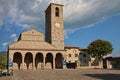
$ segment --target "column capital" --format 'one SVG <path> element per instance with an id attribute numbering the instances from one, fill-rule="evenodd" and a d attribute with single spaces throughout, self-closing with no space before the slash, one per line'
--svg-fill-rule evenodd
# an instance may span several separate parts
<path id="1" fill-rule="evenodd" d="M 25 57 L 25 55 L 22 55 L 22 57 Z"/>
<path id="2" fill-rule="evenodd" d="M 46 58 L 46 55 L 43 55 L 44 58 Z"/>

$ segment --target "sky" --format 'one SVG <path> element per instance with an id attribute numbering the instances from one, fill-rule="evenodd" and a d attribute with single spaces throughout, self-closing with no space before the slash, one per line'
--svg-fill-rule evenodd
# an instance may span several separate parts
<path id="1" fill-rule="evenodd" d="M 120 56 L 120 36 L 119 38 L 120 32 L 120 0 L 0 0 L 0 51 L 4 51 L 7 50 L 8 46 L 9 45 L 17 41 L 18 38 L 21 32 L 34 28 L 41 32 L 45 33 L 45 16 L 44 12 L 50 3 L 55 3 L 64 5 L 64 17 L 65 45 L 68 46 L 75 46 L 83 48 L 87 48 L 88 45 L 93 41 L 99 39 L 105 40 L 109 41 L 112 45 L 114 49 L 112 53 L 113 56 Z"/>

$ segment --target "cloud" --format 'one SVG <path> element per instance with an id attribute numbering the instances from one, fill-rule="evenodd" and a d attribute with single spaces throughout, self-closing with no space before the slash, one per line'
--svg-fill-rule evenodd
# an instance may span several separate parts
<path id="1" fill-rule="evenodd" d="M 4 47 L 5 47 L 9 44 L 6 42 L 5 42 L 1 45 Z"/>
<path id="2" fill-rule="evenodd" d="M 65 22 L 66 26 L 69 26 L 69 28 L 73 28 L 74 25 L 74 28 L 83 27 L 84 27 L 96 24 L 97 23 L 108 18 L 109 17 L 120 13 L 120 9 L 117 7 L 120 7 L 120 0 L 78 0 L 81 2 L 76 3 L 78 2 L 72 1 L 70 2 L 65 5 L 66 6 L 65 9 Z M 70 8 L 75 9 L 71 11 L 70 9 L 72 9 Z M 66 13 L 69 12 L 68 14 Z M 72 5 L 69 5 L 70 4 Z"/>
<path id="3" fill-rule="evenodd" d="M 15 38 L 16 36 L 16 34 L 11 34 L 10 38 Z"/>
<path id="4" fill-rule="evenodd" d="M 39 5 L 43 0 L 39 0 L 35 1 L 35 2 L 32 8 L 33 8 L 33 9 L 38 7 Z"/>
<path id="5" fill-rule="evenodd" d="M 7 41 L 2 44 L 3 47 L 6 47 L 10 44 L 16 41 L 17 41 L 18 37 L 17 38 L 16 34 L 11 34 Z"/>
<path id="6" fill-rule="evenodd" d="M 15 41 L 17 41 L 17 37 L 16 34 L 11 34 L 10 37 L 10 42 L 8 43 L 11 43 Z"/>
<path id="7" fill-rule="evenodd" d="M 9 24 L 14 24 L 14 23 L 18 25 L 22 26 L 22 28 L 32 28 L 32 26 L 38 28 L 38 26 L 43 28 L 45 23 L 45 16 L 44 12 L 47 7 L 48 7 L 49 3 L 55 1 L 55 3 L 60 3 L 64 5 L 64 15 L 65 31 L 66 29 L 67 33 L 71 33 L 72 30 L 73 32 L 82 27 L 87 28 L 92 26 L 90 25 L 95 25 L 95 24 L 107 19 L 108 18 L 114 15 L 120 14 L 120 0 L 0 0 L 0 20 L 4 23 L 5 23 L 7 19 Z"/>

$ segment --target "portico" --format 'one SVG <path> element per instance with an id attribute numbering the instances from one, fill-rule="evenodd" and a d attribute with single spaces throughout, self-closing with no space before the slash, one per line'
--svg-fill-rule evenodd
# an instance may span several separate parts
<path id="1" fill-rule="evenodd" d="M 15 70 L 20 69 L 62 69 L 63 67 L 63 62 L 62 64 L 64 53 L 64 51 L 34 51 L 20 50 L 22 51 L 16 50 L 15 51 L 13 50 L 9 52 L 12 54 L 14 54 L 10 56 L 12 61 L 13 61 L 13 65 L 14 65 L 13 67 Z"/>

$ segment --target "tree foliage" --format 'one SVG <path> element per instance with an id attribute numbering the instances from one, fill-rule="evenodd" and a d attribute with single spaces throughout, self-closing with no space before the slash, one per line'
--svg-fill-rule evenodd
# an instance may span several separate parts
<path id="1" fill-rule="evenodd" d="M 4 50 L 4 52 L 0 52 L 0 69 L 2 69 L 6 68 L 7 60 L 7 54 Z"/>
<path id="2" fill-rule="evenodd" d="M 5 57 L 0 57 L 0 69 L 4 69 L 6 66 Z"/>
<path id="3" fill-rule="evenodd" d="M 91 56 L 96 58 L 101 59 L 101 57 L 105 56 L 103 55 L 111 54 L 111 53 L 113 49 L 111 43 L 107 41 L 103 40 L 96 40 L 91 43 L 90 44 L 88 47 L 88 52 Z"/>

